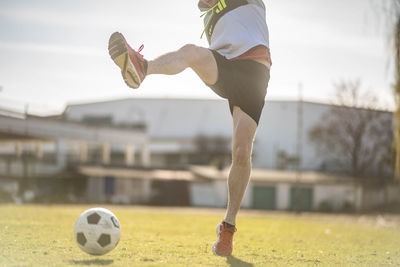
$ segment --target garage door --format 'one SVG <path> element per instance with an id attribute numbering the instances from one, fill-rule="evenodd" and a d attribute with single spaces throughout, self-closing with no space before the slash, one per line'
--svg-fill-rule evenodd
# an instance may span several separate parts
<path id="1" fill-rule="evenodd" d="M 254 209 L 275 210 L 276 208 L 276 191 L 275 187 L 261 186 L 256 186 L 254 187 L 253 188 L 253 207 Z"/>

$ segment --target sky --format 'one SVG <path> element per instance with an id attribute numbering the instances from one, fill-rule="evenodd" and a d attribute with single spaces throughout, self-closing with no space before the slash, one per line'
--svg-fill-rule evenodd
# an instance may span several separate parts
<path id="1" fill-rule="evenodd" d="M 105 101 L 110 99 L 160 97 L 165 98 L 197 98 L 218 99 L 189 68 L 177 76 L 154 75 L 147 77 L 139 90 L 129 89 L 123 81 L 119 70 L 109 57 L 107 49 L 109 36 L 115 31 L 122 32 L 133 48 L 138 48 L 144 43 L 143 55 L 149 60 L 167 52 L 176 50 L 188 43 L 208 47 L 206 38 L 200 39 L 203 26 L 196 0 L 159 0 L 149 1 L 127 0 L 0 0 L 0 107 L 22 111 L 27 109 L 29 113 L 43 115 L 62 112 L 67 104 Z M 303 99 L 318 102 L 330 102 L 333 96 L 334 85 L 344 80 L 351 81 L 360 80 L 363 90 L 370 90 L 380 98 L 382 105 L 390 109 L 394 107 L 392 97 L 393 71 L 390 66 L 391 56 L 389 51 L 383 14 L 373 4 L 374 0 L 264 0 L 267 11 L 267 19 L 270 35 L 270 46 L 273 62 L 267 100 L 296 100 L 301 86 Z"/>

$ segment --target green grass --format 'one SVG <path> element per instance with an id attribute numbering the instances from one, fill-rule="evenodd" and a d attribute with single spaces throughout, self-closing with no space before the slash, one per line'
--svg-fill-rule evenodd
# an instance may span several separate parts
<path id="1" fill-rule="evenodd" d="M 110 206 L 106 207 L 113 211 L 119 219 L 122 227 L 121 241 L 117 247 L 108 254 L 98 257 L 90 256 L 81 251 L 75 243 L 73 235 L 73 227 L 76 219 L 88 206 L 24 206 L 6 205 L 0 207 L 0 266 L 315 266 L 377 266 L 400 265 L 400 219 L 396 218 L 390 227 L 377 227 L 373 217 L 360 221 L 358 217 L 340 217 L 321 215 L 304 215 L 298 216 L 279 213 L 261 213 L 241 212 L 238 221 L 238 231 L 235 237 L 234 254 L 230 257 L 217 257 L 212 254 L 211 247 L 216 238 L 215 231 L 216 224 L 220 221 L 224 213 L 220 210 L 170 209 Z"/>

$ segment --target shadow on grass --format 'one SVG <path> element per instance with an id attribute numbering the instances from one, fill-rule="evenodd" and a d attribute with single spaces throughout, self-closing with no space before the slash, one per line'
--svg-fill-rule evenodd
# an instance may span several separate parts
<path id="1" fill-rule="evenodd" d="M 254 266 L 253 264 L 243 261 L 233 256 L 229 256 L 225 258 L 227 258 L 227 264 L 228 262 L 229 266 L 236 267 L 250 267 Z"/>
<path id="2" fill-rule="evenodd" d="M 95 259 L 93 260 L 70 260 L 69 262 L 70 264 L 79 265 L 86 265 L 103 266 L 112 264 L 115 261 L 113 260 L 99 259 Z"/>

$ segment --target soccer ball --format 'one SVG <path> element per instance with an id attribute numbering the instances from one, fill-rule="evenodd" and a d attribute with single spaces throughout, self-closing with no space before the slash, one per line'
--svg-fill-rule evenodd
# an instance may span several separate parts
<path id="1" fill-rule="evenodd" d="M 116 247 L 120 239 L 120 235 L 121 231 L 119 222 L 115 215 L 109 210 L 102 208 L 93 208 L 83 212 L 75 223 L 74 230 L 75 239 L 79 247 L 84 251 L 92 255 L 102 255 L 110 251 Z"/>

